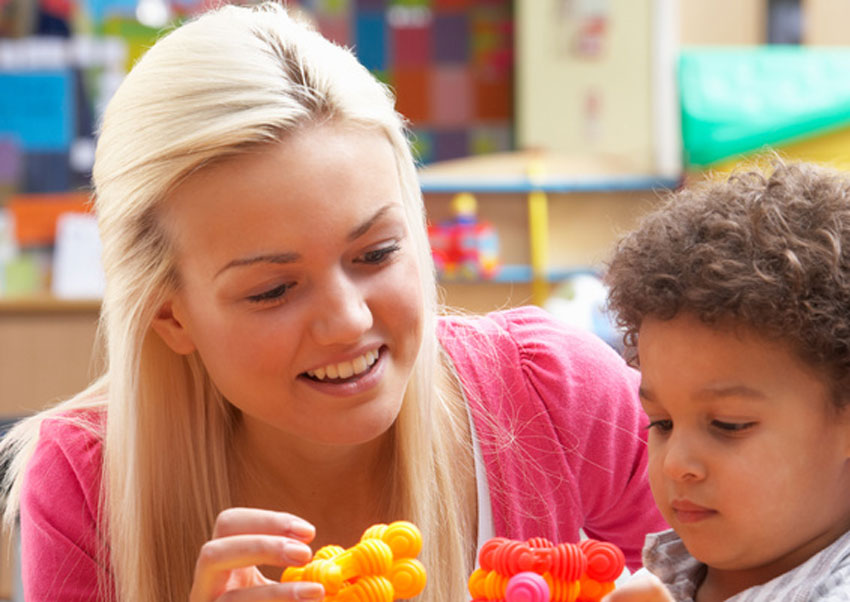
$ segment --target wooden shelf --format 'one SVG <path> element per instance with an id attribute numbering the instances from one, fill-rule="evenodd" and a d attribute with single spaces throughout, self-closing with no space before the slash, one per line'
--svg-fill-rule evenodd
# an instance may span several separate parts
<path id="1" fill-rule="evenodd" d="M 21 313 L 79 313 L 98 312 L 100 308 L 100 300 L 79 300 L 59 299 L 46 294 L 38 296 L 6 297 L 0 297 L 0 313 L 6 314 Z"/>
<path id="2" fill-rule="evenodd" d="M 483 193 L 526 193 L 537 191 L 553 193 L 608 192 L 663 189 L 677 188 L 682 180 L 643 173 L 619 158 L 591 157 L 580 157 L 542 151 L 516 151 L 469 157 L 432 164 L 419 169 L 420 187 L 424 193 L 451 193 L 460 192 Z"/>

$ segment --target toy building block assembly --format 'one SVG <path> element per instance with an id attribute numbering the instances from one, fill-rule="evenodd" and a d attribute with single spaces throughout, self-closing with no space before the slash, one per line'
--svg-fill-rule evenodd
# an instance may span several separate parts
<path id="1" fill-rule="evenodd" d="M 469 578 L 469 591 L 474 602 L 597 602 L 614 588 L 614 581 L 623 571 L 625 560 L 622 551 L 614 544 L 588 539 L 576 544 L 566 543 L 554 544 L 544 538 L 532 538 L 525 542 L 497 537 L 485 543 L 478 552 L 479 567 Z"/>
<path id="2" fill-rule="evenodd" d="M 281 582 L 300 581 L 310 581 L 322 584 L 325 590 L 324 602 L 391 602 L 397 599 L 407 599 L 418 595 L 425 587 L 426 577 L 424 566 L 415 558 L 423 546 L 421 534 L 416 526 L 406 521 L 399 521 L 388 524 L 376 524 L 365 531 L 359 543 L 348 549 L 337 546 L 325 546 L 317 551 L 312 561 L 302 567 L 288 567 L 281 577 Z"/>
<path id="3" fill-rule="evenodd" d="M 429 239 L 436 268 L 441 277 L 447 280 L 470 280 L 493 278 L 499 270 L 499 245 L 498 236 L 493 226 L 488 222 L 478 219 L 477 214 L 477 202 L 474 196 L 468 193 L 456 194 L 452 201 L 453 219 L 429 226 Z"/>

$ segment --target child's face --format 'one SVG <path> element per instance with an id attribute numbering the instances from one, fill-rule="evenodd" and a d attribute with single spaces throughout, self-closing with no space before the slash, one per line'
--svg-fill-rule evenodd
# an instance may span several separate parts
<path id="1" fill-rule="evenodd" d="M 850 428 L 846 413 L 832 408 L 824 380 L 782 345 L 762 339 L 750 331 L 719 330 L 707 326 L 687 314 L 665 321 L 646 319 L 639 332 L 639 353 L 642 376 L 641 399 L 651 424 L 649 438 L 649 475 L 655 500 L 666 520 L 679 533 L 691 554 L 714 570 L 739 572 L 745 582 L 760 583 L 791 569 L 830 543 L 850 527 Z"/>

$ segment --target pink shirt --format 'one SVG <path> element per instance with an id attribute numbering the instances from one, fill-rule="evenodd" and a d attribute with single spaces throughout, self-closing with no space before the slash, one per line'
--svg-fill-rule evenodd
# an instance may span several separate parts
<path id="1" fill-rule="evenodd" d="M 628 367 L 617 353 L 596 336 L 562 324 L 540 308 L 526 307 L 475 318 L 452 318 L 440 322 L 440 340 L 453 361 L 469 401 L 486 468 L 495 534 L 519 540 L 541 535 L 555 542 L 578 541 L 580 527 L 591 538 L 615 542 L 623 549 L 630 569 L 639 567 L 645 534 L 668 528 L 656 508 L 647 482 L 646 418 L 638 402 L 639 373 Z"/>
<path id="2" fill-rule="evenodd" d="M 90 601 L 98 590 L 99 554 L 102 550 L 96 528 L 102 463 L 101 437 L 93 431 L 60 419 L 51 419 L 43 422 L 37 447 L 27 467 L 22 491 L 20 517 L 23 592 L 25 601 L 52 602 Z M 93 428 L 102 431 L 102 424 L 93 424 Z"/>
<path id="3" fill-rule="evenodd" d="M 518 539 L 543 536 L 555 541 L 578 541 L 580 527 L 593 538 L 616 542 L 624 549 L 630 567 L 640 566 L 640 551 L 646 533 L 667 528 L 654 506 L 646 480 L 646 455 L 644 419 L 636 397 L 638 377 L 613 350 L 592 335 L 566 328 L 539 308 L 523 308 L 472 319 L 451 318 L 440 321 L 439 338 L 455 364 L 470 405 L 486 468 L 495 534 Z M 97 588 L 99 538 L 96 529 L 101 463 L 101 438 L 95 432 L 59 419 L 44 421 L 37 447 L 26 471 L 21 503 L 22 568 L 25 598 L 28 602 L 91 600 Z"/>

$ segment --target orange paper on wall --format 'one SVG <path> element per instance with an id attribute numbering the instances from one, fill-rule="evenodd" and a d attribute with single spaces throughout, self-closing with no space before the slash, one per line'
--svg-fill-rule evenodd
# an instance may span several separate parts
<path id="1" fill-rule="evenodd" d="M 48 246 L 53 244 L 55 239 L 57 218 L 62 214 L 67 212 L 90 213 L 92 208 L 88 194 L 82 193 L 64 193 L 62 194 L 29 194 L 12 196 L 8 201 L 7 208 L 13 217 L 15 228 L 15 237 L 18 244 L 23 247 L 30 246 Z"/>

